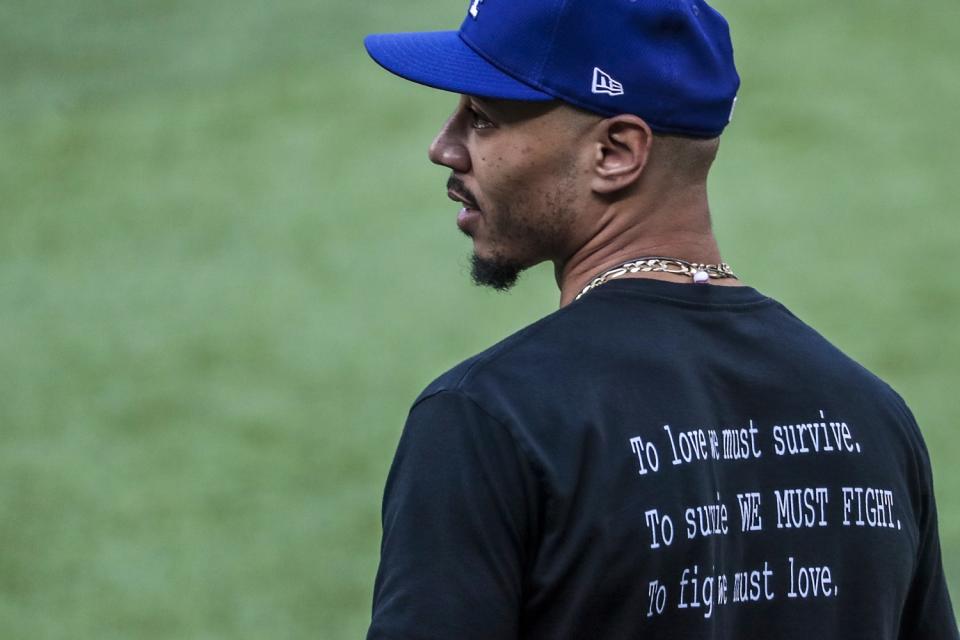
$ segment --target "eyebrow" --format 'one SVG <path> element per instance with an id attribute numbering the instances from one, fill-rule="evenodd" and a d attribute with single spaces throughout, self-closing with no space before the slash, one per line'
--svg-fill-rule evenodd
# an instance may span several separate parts
<path id="1" fill-rule="evenodd" d="M 498 111 L 497 107 L 490 102 L 482 98 L 475 96 L 470 95 L 468 97 L 470 101 L 479 107 L 486 112 L 494 112 L 495 115 Z"/>

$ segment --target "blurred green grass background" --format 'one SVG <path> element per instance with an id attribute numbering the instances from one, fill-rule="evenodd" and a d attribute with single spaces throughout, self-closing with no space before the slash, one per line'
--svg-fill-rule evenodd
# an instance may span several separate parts
<path id="1" fill-rule="evenodd" d="M 536 269 L 511 295 L 499 296 L 467 285 L 467 242 L 454 228 L 455 207 L 444 196 L 447 171 L 426 162 L 426 146 L 456 99 L 392 78 L 366 57 L 360 41 L 367 32 L 454 28 L 465 12 L 466 1 L 232 0 L 47 1 L 5 0 L 0 4 L 0 484 L 0 636 L 7 638 L 359 638 L 366 629 L 379 542 L 381 490 L 407 408 L 418 391 L 440 372 L 557 306 L 549 268 Z M 736 4 L 717 2 L 731 21 L 744 89 L 711 184 L 715 224 L 726 258 L 749 283 L 780 300 L 904 394 L 925 431 L 935 467 L 945 561 L 955 600 L 960 601 L 960 470 L 957 466 L 960 297 L 956 257 L 960 239 L 958 24 L 960 5 L 955 0 Z"/>

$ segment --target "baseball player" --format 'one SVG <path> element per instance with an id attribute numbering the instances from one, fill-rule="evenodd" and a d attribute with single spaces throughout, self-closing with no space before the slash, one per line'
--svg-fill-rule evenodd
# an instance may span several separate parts
<path id="1" fill-rule="evenodd" d="M 473 280 L 500 290 L 510 288 L 523 270 L 547 260 L 554 264 L 561 309 L 446 372 L 426 388 L 412 406 L 386 484 L 383 506 L 383 539 L 368 640 L 803 639 L 958 639 L 957 629 L 943 573 L 929 457 L 919 429 L 902 397 L 774 301 L 741 281 L 722 258 L 711 228 L 706 179 L 740 87 L 726 21 L 701 0 L 471 0 L 459 31 L 371 35 L 364 44 L 381 66 L 406 79 L 459 94 L 459 102 L 430 147 L 430 160 L 449 169 L 448 196 L 460 204 L 457 226 L 473 240 Z"/>

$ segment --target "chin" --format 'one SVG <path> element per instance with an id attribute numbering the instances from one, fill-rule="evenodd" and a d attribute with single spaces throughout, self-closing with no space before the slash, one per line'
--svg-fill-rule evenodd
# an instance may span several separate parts
<path id="1" fill-rule="evenodd" d="M 475 251 L 471 258 L 471 277 L 476 285 L 489 287 L 499 291 L 507 291 L 514 286 L 525 267 L 522 263 L 500 256 L 485 256 Z"/>

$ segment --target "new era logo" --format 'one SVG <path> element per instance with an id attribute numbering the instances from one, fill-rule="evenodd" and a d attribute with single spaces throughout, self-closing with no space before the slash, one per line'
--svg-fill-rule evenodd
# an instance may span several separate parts
<path id="1" fill-rule="evenodd" d="M 615 80 L 608 74 L 597 67 L 593 69 L 592 92 L 595 94 L 606 94 L 612 96 L 619 96 L 624 94 L 623 88 L 621 84 Z"/>

